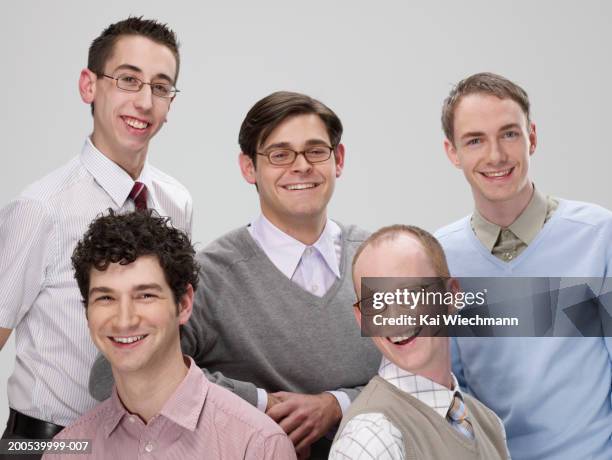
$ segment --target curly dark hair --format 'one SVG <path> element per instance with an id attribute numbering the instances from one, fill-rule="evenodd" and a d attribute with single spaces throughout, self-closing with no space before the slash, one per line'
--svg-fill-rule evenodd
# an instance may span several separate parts
<path id="1" fill-rule="evenodd" d="M 103 272 L 112 262 L 126 265 L 133 262 L 140 256 L 149 255 L 156 256 L 164 273 L 166 281 L 170 287 L 177 306 L 190 283 L 195 291 L 197 287 L 199 266 L 194 258 L 195 251 L 187 234 L 171 226 L 169 217 L 161 217 L 154 209 L 121 214 L 109 209 L 107 214 L 97 217 L 90 225 L 86 233 L 78 243 L 71 258 L 77 282 L 86 308 L 90 284 L 90 275 L 92 267 Z"/>

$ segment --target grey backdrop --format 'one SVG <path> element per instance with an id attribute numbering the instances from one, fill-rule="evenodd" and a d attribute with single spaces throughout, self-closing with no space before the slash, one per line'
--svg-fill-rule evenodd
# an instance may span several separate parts
<path id="1" fill-rule="evenodd" d="M 439 119 L 441 102 L 455 81 L 477 71 L 495 71 L 519 82 L 530 94 L 540 143 L 532 162 L 531 175 L 541 190 L 557 196 L 590 201 L 612 209 L 612 197 L 609 179 L 612 157 L 609 145 L 612 68 L 609 61 L 612 38 L 612 3 L 604 1 L 563 2 L 559 1 L 492 2 L 488 0 L 455 2 L 324 1 L 190 2 L 149 0 L 145 2 L 21 1 L 2 5 L 0 89 L 5 109 L 0 125 L 2 161 L 1 207 L 30 183 L 77 154 L 91 128 L 90 108 L 81 102 L 77 89 L 78 72 L 85 66 L 88 46 L 106 25 L 133 14 L 162 19 L 178 33 L 181 42 L 182 66 L 178 86 L 182 91 L 173 104 L 167 124 L 150 146 L 150 162 L 184 182 L 194 196 L 194 238 L 201 246 L 234 227 L 247 223 L 258 212 L 256 191 L 242 180 L 237 165 L 237 132 L 245 113 L 256 100 L 278 89 L 304 92 L 322 100 L 339 114 L 345 126 L 346 166 L 331 204 L 330 215 L 343 222 L 357 223 L 371 230 L 390 223 L 412 223 L 431 230 L 471 212 L 471 193 L 461 173 L 449 164 L 443 152 Z M 6 381 L 14 365 L 13 338 L 0 354 L 0 426 L 7 417 Z"/>

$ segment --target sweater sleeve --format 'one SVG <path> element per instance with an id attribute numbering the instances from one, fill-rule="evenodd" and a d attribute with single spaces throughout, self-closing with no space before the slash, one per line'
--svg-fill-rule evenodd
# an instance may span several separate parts
<path id="1" fill-rule="evenodd" d="M 211 308 L 208 302 L 208 295 L 215 295 L 210 291 L 213 285 L 206 276 L 203 269 L 200 273 L 199 288 L 195 294 L 193 310 L 191 318 L 181 329 L 181 344 L 183 353 L 193 358 L 195 362 L 202 370 L 208 380 L 231 391 L 257 408 L 258 397 L 257 388 L 253 383 L 235 379 L 226 376 L 219 371 L 211 372 L 208 368 L 209 356 L 214 344 L 218 338 L 217 328 L 211 324 L 209 313 Z"/>

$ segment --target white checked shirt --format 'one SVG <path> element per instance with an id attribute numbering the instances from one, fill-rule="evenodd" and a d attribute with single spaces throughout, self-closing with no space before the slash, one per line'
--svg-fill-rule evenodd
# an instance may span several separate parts
<path id="1" fill-rule="evenodd" d="M 365 413 L 354 417 L 345 426 L 337 442 L 333 444 L 329 459 L 334 460 L 384 459 L 401 460 L 405 458 L 404 446 L 401 432 L 391 422 L 383 413 Z M 445 418 L 453 399 L 455 392 L 461 393 L 456 378 L 452 375 L 454 391 L 449 389 L 420 375 L 413 374 L 398 367 L 383 356 L 379 372 L 379 376 L 403 391 L 409 394 L 430 407 L 443 418 Z"/>
<path id="2" fill-rule="evenodd" d="M 266 217 L 260 214 L 251 224 L 248 228 L 249 233 L 276 267 L 286 276 L 308 292 L 322 298 L 340 275 L 339 268 L 341 256 L 342 243 L 341 239 L 342 235 L 341 228 L 329 218 L 320 237 L 312 246 L 308 246 L 285 233 L 272 224 Z M 350 404 L 350 400 L 346 393 L 339 391 L 329 391 L 336 397 L 343 413 Z M 258 398 L 257 407 L 264 412 L 267 405 L 267 391 L 258 388 Z"/>
<path id="3" fill-rule="evenodd" d="M 14 329 L 16 348 L 15 369 L 8 382 L 8 397 L 10 407 L 29 416 L 64 426 L 71 423 L 97 403 L 88 393 L 89 372 L 97 353 L 89 334 L 82 299 L 75 280 L 70 258 L 76 244 L 95 217 L 108 209 L 132 211 L 135 204 L 127 198 L 135 182 L 126 172 L 96 149 L 88 138 L 80 154 L 62 167 L 32 185 L 0 211 L 0 327 Z M 148 191 L 148 207 L 156 209 L 162 215 L 170 217 L 174 226 L 190 233 L 192 206 L 190 194 L 180 183 L 146 163 L 138 180 L 146 184 Z"/>

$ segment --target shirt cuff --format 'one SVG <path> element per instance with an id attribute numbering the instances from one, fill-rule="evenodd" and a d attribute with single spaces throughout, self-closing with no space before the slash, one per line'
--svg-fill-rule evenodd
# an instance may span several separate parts
<path id="1" fill-rule="evenodd" d="M 327 391 L 327 393 L 329 393 L 335 397 L 341 409 L 342 413 L 343 417 L 344 416 L 351 403 L 349 396 L 343 391 Z"/>
<path id="2" fill-rule="evenodd" d="M 257 388 L 257 407 L 260 411 L 265 413 L 267 407 L 268 399 L 268 395 L 266 391 L 260 388 Z"/>

